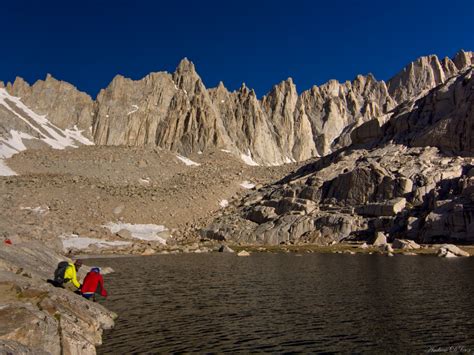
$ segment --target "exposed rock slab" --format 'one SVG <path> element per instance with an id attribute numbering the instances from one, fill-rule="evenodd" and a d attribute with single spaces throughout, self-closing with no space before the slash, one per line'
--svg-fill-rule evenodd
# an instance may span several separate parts
<path id="1" fill-rule="evenodd" d="M 95 353 L 95 346 L 100 345 L 101 341 L 102 330 L 113 326 L 116 315 L 97 303 L 93 303 L 67 290 L 53 287 L 45 281 L 53 275 L 58 262 L 65 259 L 40 244 L 31 243 L 27 245 L 0 245 L 0 301 L 2 305 L 0 312 L 0 339 L 6 341 L 5 348 L 12 347 L 19 349 L 27 348 L 39 352 L 55 354 L 65 353 L 70 354 Z M 82 278 L 85 271 L 81 272 Z"/>

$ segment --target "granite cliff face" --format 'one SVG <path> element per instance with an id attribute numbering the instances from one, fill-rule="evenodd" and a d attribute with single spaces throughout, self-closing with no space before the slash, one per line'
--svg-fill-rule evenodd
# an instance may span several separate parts
<path id="1" fill-rule="evenodd" d="M 270 92 L 259 101 L 254 91 L 244 85 L 236 92 L 229 92 L 221 82 L 217 88 L 207 90 L 191 62 L 185 59 L 180 64 L 175 73 L 153 73 L 141 80 L 133 81 L 119 76 L 114 79 L 108 88 L 100 92 L 97 99 L 97 111 L 93 130 L 96 143 L 102 145 L 142 145 L 153 144 L 185 154 L 216 147 L 247 156 L 257 163 L 272 165 L 303 160 L 331 152 L 331 145 L 347 126 L 382 114 L 395 106 L 384 83 L 378 82 L 370 75 L 366 77 L 359 76 L 352 82 L 340 83 L 333 81 L 320 87 L 315 87 L 299 96 L 291 78 L 275 86 Z"/>
<path id="2" fill-rule="evenodd" d="M 420 99 L 416 100 L 410 100 L 401 105 L 394 111 L 392 119 L 388 122 L 385 128 L 387 136 L 401 143 L 412 146 L 434 146 L 446 151 L 451 151 L 458 155 L 463 154 L 473 155 L 474 151 L 473 125 L 474 117 L 474 87 L 473 68 L 471 67 L 452 77 Z"/>
<path id="3" fill-rule="evenodd" d="M 48 74 L 44 81 L 40 80 L 30 86 L 27 82 L 20 78 L 16 79 L 13 84 L 7 84 L 6 89 L 12 96 L 19 97 L 25 105 L 35 112 L 41 115 L 47 115 L 47 119 L 53 124 L 62 129 L 71 128 L 75 126 L 82 130 L 91 137 L 92 132 L 90 130 L 93 121 L 94 111 L 94 102 L 90 96 L 77 90 L 74 86 L 66 82 L 57 80 Z"/>
<path id="4" fill-rule="evenodd" d="M 283 180 L 255 191 L 237 204 L 233 210 L 216 219 L 214 223 L 202 232 L 206 237 L 244 243 L 271 244 L 291 243 L 313 243 L 324 244 L 346 240 L 374 240 L 378 233 L 384 233 L 391 240 L 405 238 L 427 243 L 442 242 L 473 243 L 474 179 L 473 111 L 474 105 L 474 69 L 470 67 L 462 70 L 419 98 L 406 101 L 395 109 L 385 120 L 373 119 L 355 128 L 351 134 L 352 145 L 307 165 Z"/>
<path id="5" fill-rule="evenodd" d="M 39 81 L 31 86 L 19 78 L 12 84 L 6 84 L 6 90 L 10 95 L 21 98 L 22 102 L 38 114 L 45 115 L 50 122 L 62 129 L 75 127 L 99 145 L 126 145 L 139 146 L 150 145 L 172 150 L 185 155 L 213 148 L 225 149 L 243 157 L 248 161 L 266 165 L 280 164 L 326 155 L 351 143 L 350 134 L 354 128 L 376 117 L 383 117 L 399 104 L 422 95 L 473 64 L 473 53 L 461 51 L 452 60 L 447 58 L 440 61 L 436 56 L 423 57 L 410 64 L 386 84 L 382 81 L 377 81 L 372 75 L 358 76 L 351 82 L 340 83 L 334 80 L 298 94 L 291 78 L 274 86 L 269 93 L 259 100 L 254 91 L 244 85 L 238 90 L 230 93 L 221 82 L 216 88 L 207 89 L 190 61 L 184 58 L 173 74 L 164 72 L 152 73 L 139 80 L 132 80 L 119 76 L 115 77 L 109 86 L 101 91 L 95 101 L 69 84 L 55 79 L 48 75 L 44 81 Z M 2 137 L 8 136 L 12 119 L 2 115 L 0 121 L 3 131 Z"/>

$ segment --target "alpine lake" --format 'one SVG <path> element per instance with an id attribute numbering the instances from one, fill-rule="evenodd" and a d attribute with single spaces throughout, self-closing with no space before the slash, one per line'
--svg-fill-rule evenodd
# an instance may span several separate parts
<path id="1" fill-rule="evenodd" d="M 119 314 L 115 328 L 104 333 L 103 345 L 97 348 L 99 354 L 202 352 L 208 353 L 225 352 L 308 352 L 312 353 L 325 352 L 411 353 L 430 352 L 474 352 L 474 258 L 459 258 L 447 259 L 430 256 L 393 256 L 359 254 L 355 255 L 322 253 L 253 253 L 247 257 L 238 257 L 234 254 L 211 253 L 89 259 L 86 264 L 112 267 L 116 272 L 104 276 L 109 298 L 99 302 Z"/>

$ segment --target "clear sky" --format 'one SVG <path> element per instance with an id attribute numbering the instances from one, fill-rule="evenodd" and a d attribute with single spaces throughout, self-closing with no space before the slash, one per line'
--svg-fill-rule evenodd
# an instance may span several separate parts
<path id="1" fill-rule="evenodd" d="M 199 0 L 195 1 L 87 0 L 67 1 L 10 0 L 2 2 L 0 9 L 1 28 L 0 81 L 13 81 L 16 76 L 21 76 L 31 83 L 50 73 L 56 78 L 70 82 L 95 97 L 100 88 L 106 87 L 117 73 L 137 80 L 152 71 L 173 71 L 182 57 L 187 57 L 195 63 L 197 70 L 207 87 L 216 86 L 221 79 L 229 90 L 235 90 L 244 82 L 261 96 L 270 90 L 273 85 L 289 77 L 293 78 L 300 92 L 330 79 L 351 80 L 358 74 L 373 73 L 377 79 L 387 80 L 411 61 L 423 55 L 453 56 L 459 49 L 474 50 L 474 0 L 417 0 L 317 1 L 245 0 L 231 1 Z"/>

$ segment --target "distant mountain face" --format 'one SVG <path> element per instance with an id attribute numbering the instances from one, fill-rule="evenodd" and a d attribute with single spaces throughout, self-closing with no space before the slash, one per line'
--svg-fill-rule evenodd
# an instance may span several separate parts
<path id="1" fill-rule="evenodd" d="M 446 58 L 441 61 L 435 56 L 422 57 L 409 65 L 388 82 L 378 81 L 371 75 L 358 77 L 351 82 L 340 83 L 331 81 L 319 87 L 315 86 L 299 95 L 291 79 L 281 82 L 259 101 L 255 92 L 244 85 L 237 91 L 229 92 L 221 82 L 217 88 L 207 89 L 190 61 L 183 59 L 173 74 L 164 72 L 152 73 L 137 81 L 117 76 L 106 89 L 101 90 L 95 101 L 66 82 L 59 81 L 48 75 L 44 81 L 39 81 L 31 86 L 20 78 L 6 85 L 4 92 L 12 97 L 21 98 L 20 102 L 36 114 L 43 116 L 60 130 L 74 129 L 99 145 L 130 145 L 135 146 L 154 145 L 186 154 L 217 147 L 231 151 L 249 161 L 260 164 L 273 165 L 327 155 L 336 149 L 351 144 L 350 133 L 354 128 L 371 119 L 384 116 L 401 103 L 419 96 L 473 65 L 474 56 L 472 52 L 461 51 L 452 59 Z M 12 138 L 11 132 L 17 125 L 18 118 L 0 106 L 0 135 L 6 139 Z"/>
<path id="2" fill-rule="evenodd" d="M 351 133 L 352 145 L 305 165 L 299 170 L 280 181 L 254 191 L 236 204 L 230 213 L 217 217 L 213 224 L 201 232 L 207 237 L 246 244 L 294 244 L 305 243 L 325 245 L 345 240 L 373 240 L 381 232 L 392 242 L 395 238 L 412 239 L 425 243 L 452 242 L 474 244 L 474 68 L 470 67 L 462 70 L 425 94 L 408 99 L 396 107 L 385 122 L 376 118 L 357 127 Z M 432 73 L 432 67 L 426 67 L 426 73 Z M 428 85 L 417 82 L 420 88 Z"/>
<path id="3" fill-rule="evenodd" d="M 94 143 L 85 137 L 75 124 L 72 128 L 62 129 L 49 121 L 45 116 L 39 115 L 33 111 L 27 106 L 17 97 L 10 95 L 5 88 L 0 88 L 0 176 L 16 175 L 16 173 L 3 163 L 3 159 L 9 158 L 13 155 L 30 147 L 36 147 L 47 146 L 57 149 L 64 149 L 68 147 L 77 147 L 80 145 L 93 145 Z"/>

